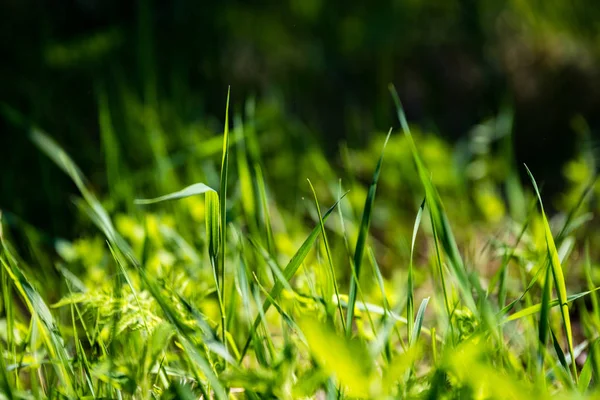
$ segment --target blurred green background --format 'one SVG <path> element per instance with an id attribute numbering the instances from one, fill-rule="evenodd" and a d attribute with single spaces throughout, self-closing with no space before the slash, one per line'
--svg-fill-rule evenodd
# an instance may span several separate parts
<path id="1" fill-rule="evenodd" d="M 258 141 L 271 190 L 287 210 L 295 210 L 308 189 L 305 178 L 332 180 L 350 175 L 368 181 L 381 146 L 382 132 L 397 125 L 387 84 L 396 85 L 410 122 L 419 128 L 434 177 L 455 198 L 451 212 L 459 213 L 464 202 L 476 204 L 474 215 L 483 219 L 501 219 L 507 163 L 527 163 L 547 194 L 556 200 L 547 206 L 561 210 L 571 190 L 579 189 L 595 171 L 597 132 L 600 125 L 600 2 L 593 0 L 424 1 L 420 0 L 359 1 L 355 0 L 211 1 L 3 0 L 0 4 L 0 134 L 0 206 L 9 221 L 24 220 L 51 236 L 76 237 L 77 213 L 69 198 L 76 188 L 28 140 L 27 126 L 37 125 L 57 140 L 81 167 L 98 193 L 110 195 L 109 209 L 127 210 L 132 197 L 176 190 L 203 176 L 211 183 L 211 164 L 219 155 L 227 86 L 232 86 L 232 115 L 255 116 Z M 388 152 L 390 160 L 382 179 L 386 197 L 398 208 L 407 203 L 406 216 L 411 219 L 421 194 L 405 195 L 411 188 L 410 157 L 400 137 Z"/>

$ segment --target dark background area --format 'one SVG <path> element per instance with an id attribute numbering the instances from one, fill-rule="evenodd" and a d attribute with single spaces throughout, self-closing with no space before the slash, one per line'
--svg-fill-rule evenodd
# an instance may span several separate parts
<path id="1" fill-rule="evenodd" d="M 600 76 L 598 67 L 600 36 L 600 3 L 595 0 L 544 2 L 454 0 L 442 1 L 334 1 L 312 0 L 258 1 L 134 1 L 82 0 L 77 1 L 5 0 L 0 1 L 0 150 L 0 207 L 53 235 L 69 236 L 73 209 L 65 206 L 74 190 L 66 177 L 29 142 L 26 125 L 32 122 L 51 134 L 69 152 L 101 192 L 107 182 L 99 132 L 99 93 L 111 98 L 116 134 L 133 164 L 144 165 L 144 152 L 136 147 L 136 138 L 119 130 L 119 102 L 124 90 L 143 105 L 157 109 L 166 132 L 182 123 L 210 120 L 218 132 L 223 117 L 227 85 L 231 85 L 233 106 L 239 108 L 248 97 L 277 99 L 286 113 L 309 127 L 320 146 L 333 156 L 342 142 L 352 147 L 366 146 L 375 130 L 385 130 L 396 123 L 387 84 L 396 84 L 410 121 L 453 141 L 465 137 L 472 127 L 506 107 L 513 108 L 516 160 L 527 163 L 549 194 L 561 190 L 562 163 L 572 157 L 579 143 L 572 121 L 578 115 L 587 121 L 594 139 L 600 123 Z M 585 145 L 595 147 L 595 139 Z"/>

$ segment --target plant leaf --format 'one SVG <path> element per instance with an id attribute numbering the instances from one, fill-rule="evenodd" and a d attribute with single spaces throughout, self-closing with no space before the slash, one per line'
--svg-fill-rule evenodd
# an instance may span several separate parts
<path id="1" fill-rule="evenodd" d="M 168 194 L 158 197 L 150 199 L 138 199 L 134 200 L 134 203 L 140 205 L 148 205 L 166 201 L 181 199 L 210 192 L 214 192 L 216 191 L 203 183 L 196 183 L 185 188 L 179 191 Z"/>

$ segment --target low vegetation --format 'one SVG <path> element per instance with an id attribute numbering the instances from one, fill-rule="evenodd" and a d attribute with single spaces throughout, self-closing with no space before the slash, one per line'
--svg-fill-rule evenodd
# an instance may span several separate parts
<path id="1" fill-rule="evenodd" d="M 506 160 L 504 197 L 496 194 L 492 177 L 466 189 L 450 171 L 446 145 L 411 130 L 392 87 L 400 129 L 392 129 L 377 145 L 378 154 L 343 151 L 344 180 L 334 175 L 341 168 L 314 149 L 305 160 L 321 173 L 306 183 L 300 208 L 278 206 L 280 171 L 263 163 L 251 106 L 230 121 L 228 103 L 223 138 L 205 140 L 206 169 L 185 174 L 203 179 L 170 193 L 158 191 L 181 181 L 156 138 L 156 184 L 142 196 L 135 196 L 135 173 L 123 169 L 110 124 L 109 115 L 101 115 L 110 195 L 100 199 L 70 156 L 41 129 L 31 128 L 31 140 L 74 182 L 80 194 L 73 202 L 92 225 L 73 241 L 47 239 L 26 224 L 5 221 L 1 254 L 0 398 L 163 398 L 167 399 L 228 398 L 358 398 L 497 399 L 594 398 L 599 395 L 600 353 L 598 338 L 600 315 L 590 241 L 576 234 L 590 221 L 588 199 L 596 180 L 573 186 L 565 210 L 554 219 L 545 211 L 542 193 L 529 169 Z M 529 181 L 520 184 L 520 168 L 528 173 Z M 397 189 L 410 187 L 410 196 L 398 196 Z M 13 239 L 15 229 L 27 233 Z"/>

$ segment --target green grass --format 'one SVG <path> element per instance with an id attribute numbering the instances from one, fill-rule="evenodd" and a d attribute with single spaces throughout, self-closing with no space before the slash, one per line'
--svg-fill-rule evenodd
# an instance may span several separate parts
<path id="1" fill-rule="evenodd" d="M 25 252 L 7 229 L 1 236 L 2 313 L 0 339 L 0 398 L 250 398 L 453 398 L 462 399 L 597 398 L 600 373 L 598 334 L 600 320 L 590 239 L 577 244 L 591 186 L 585 186 L 573 208 L 567 210 L 558 234 L 542 203 L 542 195 L 530 170 L 531 186 L 518 183 L 518 166 L 510 165 L 510 197 L 530 198 L 538 207 L 525 207 L 526 201 L 513 202 L 518 221 L 506 215 L 495 227 L 505 233 L 495 234 L 469 223 L 451 224 L 457 202 L 436 184 L 436 170 L 428 170 L 429 152 L 425 136 L 411 133 L 398 98 L 392 87 L 401 130 L 392 129 L 374 148 L 378 157 L 366 158 L 365 174 L 360 177 L 347 170 L 339 181 L 333 161 L 312 149 L 308 162 L 318 164 L 321 173 L 304 184 L 307 197 L 296 212 L 278 205 L 278 190 L 261 155 L 254 103 L 249 101 L 244 114 L 236 114 L 230 136 L 228 98 L 221 154 L 203 153 L 203 169 L 190 168 L 191 185 L 168 192 L 174 183 L 166 179 L 177 170 L 158 137 L 153 138 L 157 174 L 150 186 L 139 186 L 122 158 L 125 149 L 117 149 L 107 99 L 100 93 L 100 111 L 110 196 L 101 201 L 71 157 L 38 127 L 31 130 L 31 140 L 73 180 L 81 196 L 74 201 L 83 216 L 96 227 L 74 242 L 55 240 L 55 251 L 47 250 L 29 234 Z M 394 179 L 413 182 L 408 220 L 390 216 L 397 205 L 389 200 Z M 394 167 L 403 153 L 411 170 L 400 176 Z M 46 268 L 54 274 L 54 281 L 38 280 L 38 270 Z M 114 207 L 113 196 L 127 203 L 128 214 Z M 345 163 L 359 162 L 361 158 L 346 154 Z M 151 199 L 130 198 L 143 190 Z M 472 241 L 476 246 L 477 257 L 468 251 Z"/>

